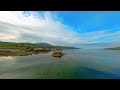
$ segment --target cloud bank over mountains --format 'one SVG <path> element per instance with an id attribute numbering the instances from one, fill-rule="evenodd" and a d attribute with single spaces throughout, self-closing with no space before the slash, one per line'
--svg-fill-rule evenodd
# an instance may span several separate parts
<path id="1" fill-rule="evenodd" d="M 17 42 L 28 42 L 35 43 L 44 42 L 49 43 L 53 45 L 65 45 L 72 46 L 74 45 L 78 47 L 82 47 L 84 48 L 93 46 L 97 48 L 101 47 L 101 48 L 105 46 L 106 47 L 109 47 L 117 45 L 115 44 L 116 42 L 119 43 L 120 37 L 120 31 L 113 32 L 109 32 L 109 30 L 105 30 L 90 32 L 79 33 L 70 26 L 60 21 L 60 17 L 57 17 L 56 14 L 48 11 L 43 12 L 27 11 L 0 11 L 0 41 Z M 103 44 L 94 44 L 94 45 L 91 43 L 101 43 L 104 42 L 102 43 L 110 42 L 112 43 L 106 46 Z M 104 39 L 105 42 L 101 41 Z M 113 43 L 114 41 L 114 44 L 111 44 Z M 97 46 L 94 46 L 95 45 Z"/>

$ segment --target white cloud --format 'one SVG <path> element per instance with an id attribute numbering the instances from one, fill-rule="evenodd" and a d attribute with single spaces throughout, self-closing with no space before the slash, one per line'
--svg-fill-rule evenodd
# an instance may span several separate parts
<path id="1" fill-rule="evenodd" d="M 31 27 L 32 26 L 41 26 L 43 24 L 42 21 L 43 20 L 38 19 L 37 14 L 36 12 L 30 11 L 0 11 L 0 21 L 1 21 L 12 24 L 17 25 L 23 25 Z M 25 15 L 28 14 L 29 13 L 29 15 Z"/>
<path id="2" fill-rule="evenodd" d="M 120 32 L 116 32 L 113 34 L 114 33 L 109 33 L 108 30 L 104 30 L 93 32 L 82 33 L 78 33 L 74 31 L 73 31 L 71 27 L 64 24 L 58 20 L 56 19 L 54 19 L 54 14 L 53 14 L 50 12 L 44 12 L 43 15 L 39 16 L 38 17 L 38 12 L 34 12 L 30 11 L 31 12 L 15 11 L 0 11 L 0 41 L 4 41 L 19 42 L 46 42 L 55 45 L 78 45 L 78 46 L 82 43 L 93 43 L 98 41 L 96 40 L 101 38 L 108 37 L 117 37 L 113 39 L 115 39 L 120 36 Z"/>
<path id="3" fill-rule="evenodd" d="M 53 18 L 51 13 L 49 12 L 44 12 L 44 13 L 43 17 L 39 18 L 38 19 L 37 13 L 33 12 L 27 12 L 29 13 L 27 17 L 26 16 L 23 12 L 12 12 L 1 11 L 0 14 L 0 21 L 1 21 L 0 25 L 5 28 L 1 28 L 1 35 L 0 37 L 2 41 L 6 40 L 11 41 L 15 41 L 19 39 L 19 41 L 22 41 L 41 42 L 41 41 L 46 42 L 53 44 L 67 44 L 74 43 L 79 40 L 80 41 L 79 35 L 75 32 L 69 29 L 71 28 L 67 26 L 58 21 Z M 27 36 L 22 36 L 25 35 Z M 27 37 L 28 36 L 30 37 Z"/>

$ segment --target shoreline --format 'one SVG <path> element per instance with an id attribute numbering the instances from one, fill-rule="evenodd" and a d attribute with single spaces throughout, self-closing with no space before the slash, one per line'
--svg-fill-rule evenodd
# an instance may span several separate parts
<path id="1" fill-rule="evenodd" d="M 28 56 L 34 54 L 44 54 L 50 52 L 51 52 L 50 48 L 49 50 L 44 49 L 40 50 L 27 50 L 13 49 L 0 49 L 0 56 Z"/>

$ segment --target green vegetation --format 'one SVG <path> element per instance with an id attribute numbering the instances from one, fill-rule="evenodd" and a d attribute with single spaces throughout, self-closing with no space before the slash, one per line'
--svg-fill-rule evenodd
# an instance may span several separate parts
<path id="1" fill-rule="evenodd" d="M 5 42 L 0 42 L 0 56 L 25 56 L 35 54 L 42 54 L 47 53 L 52 51 L 56 51 L 57 49 L 57 51 L 65 49 L 78 49 L 74 47 L 67 47 L 59 46 L 55 46 L 45 43 L 19 43 Z"/>
<path id="2" fill-rule="evenodd" d="M 106 49 L 115 50 L 120 50 L 120 47 L 116 47 L 112 48 L 108 48 Z"/>
<path id="3" fill-rule="evenodd" d="M 37 48 L 40 49 L 40 48 L 45 49 L 77 49 L 79 48 L 71 47 L 58 46 L 54 46 L 46 43 L 20 43 L 6 42 L 0 42 L 0 49 L 15 49 L 28 50 L 32 50 Z"/>
<path id="4" fill-rule="evenodd" d="M 7 44 L 5 45 L 0 45 L 0 49 L 20 49 L 24 47 L 25 48 L 27 47 L 23 45 L 17 45 L 11 44 Z"/>

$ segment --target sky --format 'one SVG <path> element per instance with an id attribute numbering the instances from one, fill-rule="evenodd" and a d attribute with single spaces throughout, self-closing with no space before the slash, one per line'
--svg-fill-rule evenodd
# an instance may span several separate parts
<path id="1" fill-rule="evenodd" d="M 39 43 L 43 42 L 48 43 L 53 45 L 72 46 L 83 48 L 100 48 L 113 47 L 120 46 L 120 11 L 0 11 L 0 41 L 11 42 L 22 42 Z"/>

